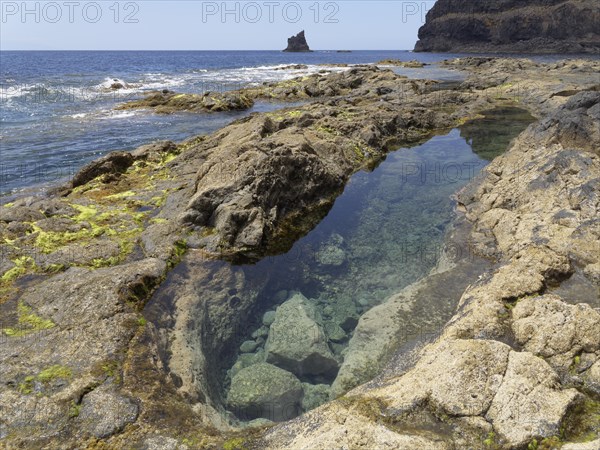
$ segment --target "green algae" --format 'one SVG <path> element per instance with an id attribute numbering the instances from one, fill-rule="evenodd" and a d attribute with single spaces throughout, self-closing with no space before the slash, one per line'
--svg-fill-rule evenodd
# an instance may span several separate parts
<path id="1" fill-rule="evenodd" d="M 46 383 L 50 382 L 56 379 L 69 379 L 72 375 L 72 371 L 67 367 L 59 365 L 54 365 L 44 370 L 37 375 L 37 380 L 41 382 Z"/>
<path id="2" fill-rule="evenodd" d="M 223 443 L 223 449 L 226 450 L 244 450 L 248 447 L 245 446 L 246 442 L 247 441 L 243 438 L 233 438 Z"/>
<path id="3" fill-rule="evenodd" d="M 21 302 L 17 305 L 18 321 L 19 328 L 8 328 L 4 329 L 4 333 L 8 336 L 13 337 L 20 337 L 28 335 L 35 332 L 50 329 L 56 327 L 55 323 L 48 319 L 44 319 L 32 312 L 32 308 Z"/>
<path id="4" fill-rule="evenodd" d="M 39 374 L 26 376 L 18 387 L 19 392 L 24 395 L 27 395 L 32 393 L 36 382 L 47 384 L 59 379 L 68 380 L 72 377 L 72 370 L 66 366 L 58 365 L 54 365 L 42 370 Z"/>
<path id="5" fill-rule="evenodd" d="M 587 442 L 597 439 L 600 432 L 600 402 L 586 397 L 584 401 L 575 406 L 562 425 L 561 436 L 567 442 L 576 442 L 574 443 Z"/>
<path id="6" fill-rule="evenodd" d="M 535 118 L 524 109 L 511 106 L 506 106 L 484 111 L 475 119 L 466 121 L 460 128 L 461 134 L 471 145 L 475 153 L 484 159 L 490 161 L 507 150 L 513 138 L 526 129 L 531 123 L 535 122 Z"/>
<path id="7" fill-rule="evenodd" d="M 31 271 L 35 270 L 36 266 L 34 261 L 32 257 L 26 256 L 21 256 L 11 261 L 16 265 L 1 276 L 0 280 L 4 283 L 9 283 L 13 281 L 19 277 Z"/>

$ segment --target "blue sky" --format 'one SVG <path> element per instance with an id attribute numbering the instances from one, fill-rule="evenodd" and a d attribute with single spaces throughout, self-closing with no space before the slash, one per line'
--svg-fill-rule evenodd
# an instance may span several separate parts
<path id="1" fill-rule="evenodd" d="M 412 49 L 417 39 L 417 31 L 422 24 L 426 12 L 436 1 L 375 0 L 317 1 L 244 1 L 232 2 L 148 0 L 144 1 L 93 1 L 77 0 L 33 1 L 26 2 L 0 0 L 0 50 L 279 50 L 285 47 L 287 38 L 304 28 L 310 47 L 317 50 L 348 49 Z"/>

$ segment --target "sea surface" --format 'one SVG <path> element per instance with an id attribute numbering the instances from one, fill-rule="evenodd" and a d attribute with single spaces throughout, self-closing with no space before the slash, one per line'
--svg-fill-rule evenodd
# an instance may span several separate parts
<path id="1" fill-rule="evenodd" d="M 418 54 L 407 51 L 355 51 L 351 53 L 324 51 L 296 54 L 276 51 L 45 51 L 0 51 L 0 202 L 6 202 L 22 189 L 35 190 L 65 180 L 86 163 L 112 150 L 127 150 L 158 139 L 182 140 L 190 136 L 213 131 L 237 118 L 255 111 L 278 109 L 282 104 L 259 102 L 250 111 L 209 114 L 184 113 L 166 116 L 142 110 L 128 111 L 113 110 L 117 104 L 142 96 L 144 92 L 160 89 L 194 93 L 229 90 L 314 73 L 327 68 L 322 65 L 343 63 L 352 64 L 374 63 L 384 59 L 417 60 L 432 64 L 423 69 L 394 69 L 401 73 L 414 78 L 427 77 L 443 80 L 461 79 L 461 74 L 440 68 L 434 63 L 459 55 L 443 54 Z M 304 63 L 308 68 L 300 70 L 280 70 L 285 66 Z M 116 80 L 123 84 L 125 89 L 113 91 L 109 88 Z M 346 70 L 333 66 L 330 70 Z"/>

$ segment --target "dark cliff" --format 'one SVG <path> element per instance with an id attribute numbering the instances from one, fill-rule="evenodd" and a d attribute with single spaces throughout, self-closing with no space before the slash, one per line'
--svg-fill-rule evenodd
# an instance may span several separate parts
<path id="1" fill-rule="evenodd" d="M 415 47 L 415 51 L 426 52 L 487 52 L 510 53 L 600 53 L 600 3 L 596 0 L 506 0 L 484 1 L 462 0 L 438 0 L 432 9 L 428 12 L 425 25 L 419 30 L 419 40 Z"/>

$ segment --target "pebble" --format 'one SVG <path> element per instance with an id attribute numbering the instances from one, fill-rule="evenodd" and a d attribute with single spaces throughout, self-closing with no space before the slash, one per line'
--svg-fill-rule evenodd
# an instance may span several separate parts
<path id="1" fill-rule="evenodd" d="M 240 347 L 240 351 L 243 353 L 251 353 L 255 351 L 258 345 L 259 344 L 255 341 L 248 340 L 248 341 L 243 342 Z"/>

